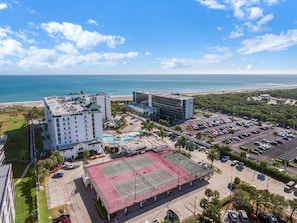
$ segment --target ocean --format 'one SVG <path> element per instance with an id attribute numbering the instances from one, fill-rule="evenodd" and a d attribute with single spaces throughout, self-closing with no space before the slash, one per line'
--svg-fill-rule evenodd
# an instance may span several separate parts
<path id="1" fill-rule="evenodd" d="M 133 91 L 172 92 L 178 92 L 182 93 L 191 92 L 207 92 L 229 90 L 254 89 L 262 88 L 287 87 L 292 87 L 297 86 L 297 75 L 0 75 L 0 103 L 32 101 L 41 101 L 44 97 L 55 96 L 62 96 L 67 95 L 72 92 L 76 92 L 83 91 L 87 93 L 95 93 L 104 92 L 112 96 L 125 96 L 132 95 Z"/>

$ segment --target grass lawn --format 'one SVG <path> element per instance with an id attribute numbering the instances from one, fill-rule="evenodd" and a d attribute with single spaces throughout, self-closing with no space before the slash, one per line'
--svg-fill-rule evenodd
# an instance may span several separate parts
<path id="1" fill-rule="evenodd" d="M 55 217 L 51 217 L 53 216 L 51 211 L 49 210 L 48 209 L 47 203 L 46 192 L 47 191 L 43 190 L 38 192 L 38 200 L 39 210 L 40 218 L 40 222 L 45 223 L 51 223 L 51 220 Z"/>
<path id="2" fill-rule="evenodd" d="M 11 107 L 0 108 L 0 120 L 1 122 L 0 135 L 5 134 L 9 136 L 5 145 L 5 149 L 6 161 L 12 163 L 13 173 L 15 182 L 20 178 L 28 163 L 29 159 L 29 131 L 27 118 L 26 118 L 29 112 L 31 113 L 33 117 L 42 117 L 43 112 L 43 108 L 33 108 L 17 106 Z M 27 223 L 32 222 L 30 215 L 32 211 L 36 206 L 36 190 L 34 176 L 34 166 L 32 165 L 24 178 L 15 186 L 16 198 L 16 223 Z"/>
<path id="3" fill-rule="evenodd" d="M 61 211 L 64 210 L 64 213 L 62 214 L 69 214 L 69 209 L 68 205 L 62 205 L 62 206 L 51 209 L 48 209 L 46 194 L 46 191 L 44 190 L 40 191 L 39 191 L 38 195 L 39 201 L 38 200 L 40 218 L 40 222 L 43 223 L 51 223 L 51 221 L 55 218 L 59 217 L 62 213 Z"/>
<path id="4" fill-rule="evenodd" d="M 32 222 L 30 216 L 31 211 L 34 209 L 35 203 L 35 194 L 34 189 L 35 191 L 34 173 L 33 175 L 34 170 L 33 165 L 29 170 L 27 176 L 23 178 L 21 182 L 17 185 L 15 186 L 16 198 L 16 223 L 27 223 Z"/>

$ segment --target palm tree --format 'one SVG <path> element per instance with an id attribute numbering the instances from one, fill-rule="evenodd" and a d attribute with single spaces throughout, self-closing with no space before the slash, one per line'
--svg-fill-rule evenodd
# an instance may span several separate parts
<path id="1" fill-rule="evenodd" d="M 193 151 L 194 149 L 194 144 L 195 144 L 193 140 L 189 139 L 186 141 L 186 149 L 190 151 Z"/>
<path id="2" fill-rule="evenodd" d="M 166 137 L 166 131 L 162 128 L 160 128 L 159 132 L 160 136 L 162 139 L 163 141 L 164 137 Z"/>
<path id="3" fill-rule="evenodd" d="M 213 189 L 208 188 L 205 190 L 205 194 L 207 197 L 209 202 L 210 197 L 214 196 L 214 191 L 211 190 Z"/>
<path id="4" fill-rule="evenodd" d="M 232 139 L 235 132 L 235 130 L 233 129 L 231 129 L 230 132 L 232 136 Z"/>
<path id="5" fill-rule="evenodd" d="M 213 168 L 213 161 L 219 159 L 218 152 L 216 149 L 212 148 L 210 148 L 207 155 L 207 160 L 208 158 L 211 162 L 211 168 Z"/>
<path id="6" fill-rule="evenodd" d="M 282 196 L 278 194 L 271 194 L 271 200 L 272 208 L 274 213 L 282 213 L 284 209 L 288 206 L 288 202 L 285 200 L 284 196 Z"/>
<path id="7" fill-rule="evenodd" d="M 274 131 L 276 132 L 273 132 L 274 137 L 274 141 L 275 141 L 278 134 L 278 132 Z"/>
<path id="8" fill-rule="evenodd" d="M 203 132 L 199 131 L 196 133 L 196 138 L 199 140 L 201 140 L 203 135 Z"/>
<path id="9" fill-rule="evenodd" d="M 180 146 L 183 148 L 185 148 L 187 143 L 187 138 L 185 136 L 181 136 L 179 139 L 180 143 Z"/>
<path id="10" fill-rule="evenodd" d="M 291 222 L 293 219 L 292 218 L 294 213 L 297 209 L 297 199 L 295 198 L 292 200 L 290 200 L 288 201 L 290 206 L 292 210 L 290 217 Z"/>
<path id="11" fill-rule="evenodd" d="M 207 199 L 206 198 L 202 198 L 200 201 L 200 207 L 203 208 L 202 216 L 204 216 L 205 211 L 208 206 L 208 202 L 209 203 Z"/>

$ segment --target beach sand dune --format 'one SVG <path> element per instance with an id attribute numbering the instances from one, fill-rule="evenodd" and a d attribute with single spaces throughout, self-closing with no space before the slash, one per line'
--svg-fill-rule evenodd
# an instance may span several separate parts
<path id="1" fill-rule="evenodd" d="M 245 89 L 227 90 L 219 90 L 211 91 L 199 92 L 195 92 L 181 93 L 181 95 L 190 96 L 200 95 L 211 94 L 215 94 L 234 93 L 244 93 L 260 91 L 277 90 L 281 90 L 296 89 L 297 87 L 297 86 L 282 86 L 280 87 L 262 88 L 252 89 L 254 88 L 249 89 Z M 44 106 L 43 101 L 28 101 L 26 102 L 14 102 L 4 103 L 0 103 L 0 109 L 1 107 L 14 106 L 35 107 L 42 107 Z M 123 96 L 111 96 L 111 100 L 114 101 L 132 101 L 134 96 L 130 95 L 125 95 Z"/>
<path id="2" fill-rule="evenodd" d="M 27 101 L 23 102 L 16 102 L 0 103 L 0 108 L 2 107 L 15 106 L 32 107 L 43 107 L 44 105 L 43 101 Z M 132 101 L 132 94 L 131 96 L 127 95 L 128 96 L 117 96 L 111 97 L 111 100 L 114 101 Z"/>

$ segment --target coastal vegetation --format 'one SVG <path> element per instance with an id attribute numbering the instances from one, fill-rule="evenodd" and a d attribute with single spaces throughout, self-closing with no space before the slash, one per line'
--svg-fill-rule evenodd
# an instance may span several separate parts
<path id="1" fill-rule="evenodd" d="M 266 122 L 268 121 L 276 125 L 287 128 L 288 127 L 295 127 L 296 123 L 297 105 L 295 101 L 297 98 L 297 89 L 292 89 L 288 90 L 277 90 L 263 91 L 243 92 L 216 94 L 208 94 L 198 95 L 194 96 L 196 108 L 201 109 L 206 112 L 219 112 L 233 116 L 253 118 L 260 122 Z M 269 94 L 271 99 L 257 99 L 262 94 Z"/>

